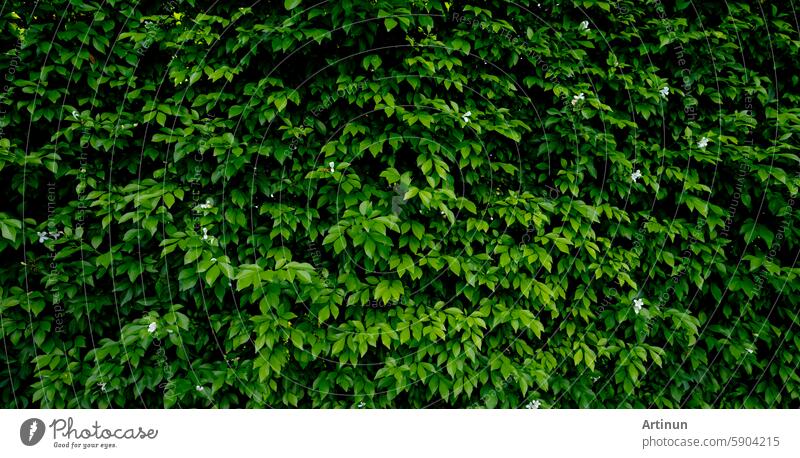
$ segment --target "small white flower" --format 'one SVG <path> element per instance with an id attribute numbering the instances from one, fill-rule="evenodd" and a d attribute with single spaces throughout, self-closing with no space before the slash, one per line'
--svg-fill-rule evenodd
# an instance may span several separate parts
<path id="1" fill-rule="evenodd" d="M 583 100 L 585 99 L 584 94 L 582 92 L 574 96 L 572 102 L 571 102 L 573 106 L 577 104 L 578 102 Z"/>
<path id="2" fill-rule="evenodd" d="M 365 407 L 366 404 L 362 401 L 357 405 L 358 408 L 362 408 Z"/>
<path id="3" fill-rule="evenodd" d="M 526 405 L 525 408 L 528 409 L 537 409 L 540 407 L 541 403 L 539 400 L 534 400 Z"/>
<path id="4" fill-rule="evenodd" d="M 206 240 L 208 239 L 207 228 L 204 228 L 202 229 L 203 233 L 203 239 Z"/>
<path id="5" fill-rule="evenodd" d="M 579 30 L 584 31 L 588 30 L 589 26 L 589 22 L 585 20 L 581 22 L 579 26 Z"/>
<path id="6" fill-rule="evenodd" d="M 709 142 L 709 139 L 706 137 L 702 137 L 698 143 L 697 144 L 698 147 L 701 148 L 706 148 Z"/>
<path id="7" fill-rule="evenodd" d="M 669 87 L 664 86 L 660 91 L 659 91 L 662 97 L 666 99 L 669 94 Z"/>
<path id="8" fill-rule="evenodd" d="M 751 348 L 747 348 L 747 352 L 750 354 L 753 354 L 754 352 L 755 351 Z"/>
<path id="9" fill-rule="evenodd" d="M 79 117 L 79 113 L 76 111 L 72 111 L 72 116 L 76 118 L 77 119 Z"/>
<path id="10" fill-rule="evenodd" d="M 468 111 L 462 115 L 462 118 L 463 122 L 468 123 L 470 122 L 471 111 Z"/>
<path id="11" fill-rule="evenodd" d="M 274 194 L 270 194 L 270 197 L 273 198 L 274 198 Z"/>
<path id="12" fill-rule="evenodd" d="M 101 390 L 101 391 L 105 392 L 106 390 L 106 382 L 101 382 L 98 384 Z"/>
<path id="13" fill-rule="evenodd" d="M 644 303 L 642 299 L 641 299 L 638 298 L 633 301 L 633 305 L 635 313 L 638 314 L 641 310 Z"/>
<path id="14" fill-rule="evenodd" d="M 635 183 L 638 181 L 636 180 L 642 177 L 641 171 L 637 169 L 637 170 L 632 173 L 631 176 L 632 181 Z"/>
<path id="15" fill-rule="evenodd" d="M 50 239 L 47 237 L 48 233 L 46 232 L 37 232 L 37 234 L 39 238 L 39 243 L 43 243 Z"/>
<path id="16" fill-rule="evenodd" d="M 330 171 L 332 173 L 334 173 L 335 165 L 335 163 L 331 161 L 330 163 L 329 161 Z"/>
<path id="17" fill-rule="evenodd" d="M 157 330 L 157 323 L 155 322 L 151 322 L 148 327 L 148 332 L 152 334 L 153 333 Z"/>
<path id="18" fill-rule="evenodd" d="M 204 391 L 204 387 L 199 385 L 197 385 L 196 388 L 197 391 L 200 392 Z"/>
<path id="19" fill-rule="evenodd" d="M 216 262 L 217 260 L 217 259 L 212 257 L 211 260 L 211 262 Z"/>

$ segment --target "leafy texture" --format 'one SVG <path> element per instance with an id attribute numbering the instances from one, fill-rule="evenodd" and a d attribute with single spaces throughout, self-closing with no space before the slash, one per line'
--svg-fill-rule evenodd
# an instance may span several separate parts
<path id="1" fill-rule="evenodd" d="M 154 2 L 55 0 L 37 3 L 13 1 L 2 6 L 0 71 L 5 75 L 0 118 L 0 174 L 6 190 L 0 221 L 1 404 L 5 407 L 611 407 L 799 407 L 798 246 L 798 31 L 791 10 L 768 2 L 554 2 L 398 0 L 311 2 Z"/>

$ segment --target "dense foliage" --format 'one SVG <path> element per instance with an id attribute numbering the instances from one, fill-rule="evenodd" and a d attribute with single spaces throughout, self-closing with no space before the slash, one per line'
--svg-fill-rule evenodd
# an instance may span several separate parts
<path id="1" fill-rule="evenodd" d="M 372 0 L 235 2 L 50 1 L 2 3 L 0 174 L 6 193 L 0 213 L 0 316 L 2 323 L 0 402 L 4 407 L 799 407 L 798 171 L 800 33 L 792 11 L 768 2 L 504 1 Z"/>

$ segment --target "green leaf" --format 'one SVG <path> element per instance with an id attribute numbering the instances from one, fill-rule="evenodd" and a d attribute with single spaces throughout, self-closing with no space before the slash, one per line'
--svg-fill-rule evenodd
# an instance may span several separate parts
<path id="1" fill-rule="evenodd" d="M 209 285 L 213 285 L 215 280 L 216 280 L 220 273 L 220 269 L 217 265 L 213 265 L 206 273 L 205 278 L 207 282 Z"/>

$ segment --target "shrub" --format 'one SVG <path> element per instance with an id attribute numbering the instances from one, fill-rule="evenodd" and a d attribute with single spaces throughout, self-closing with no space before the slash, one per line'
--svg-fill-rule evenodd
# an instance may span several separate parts
<path id="1" fill-rule="evenodd" d="M 707 407 L 798 407 L 798 216 L 798 46 L 791 10 L 745 2 L 551 2 L 396 0 L 315 2 L 177 2 L 138 7 L 119 1 L 56 0 L 42 3 L 14 2 L 2 12 L 4 81 L 0 173 L 8 187 L 0 221 L 0 311 L 3 344 L 0 401 L 6 407 Z"/>

